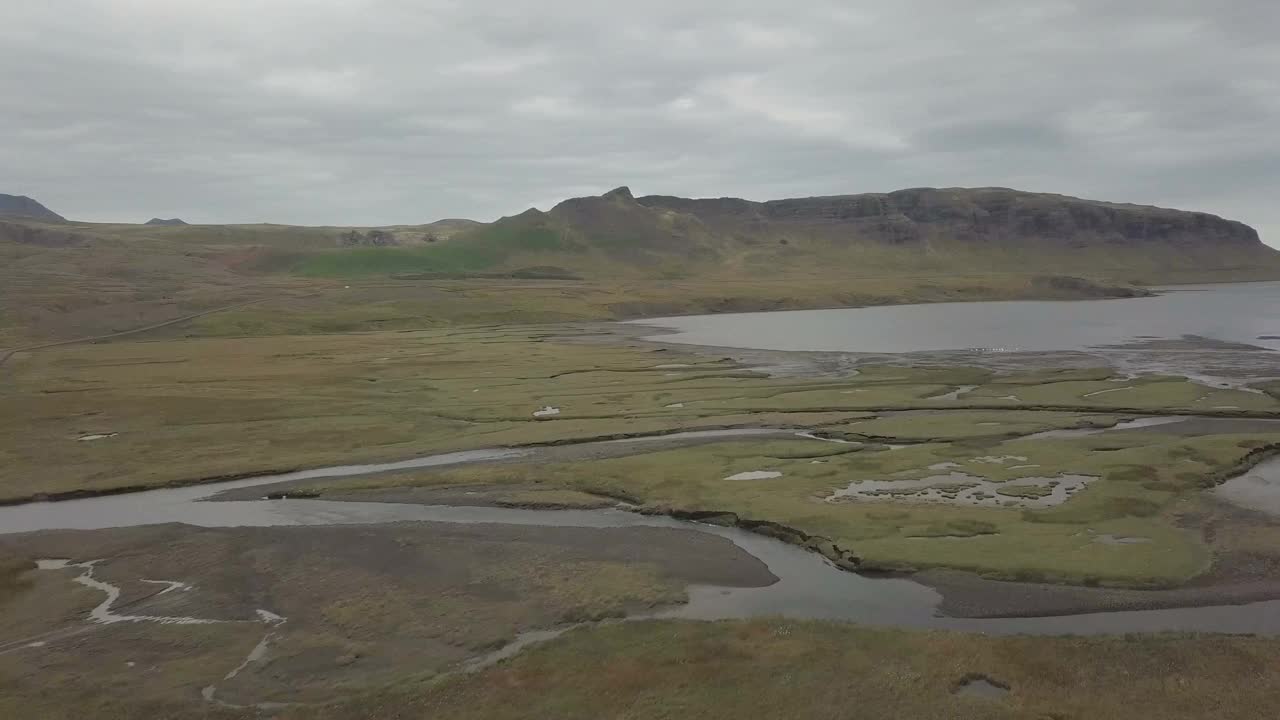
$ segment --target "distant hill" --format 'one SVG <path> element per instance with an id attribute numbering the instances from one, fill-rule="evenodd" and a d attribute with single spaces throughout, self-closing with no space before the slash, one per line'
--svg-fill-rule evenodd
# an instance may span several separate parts
<path id="1" fill-rule="evenodd" d="M 0 194 L 0 216 L 19 217 L 50 221 L 63 222 L 65 218 L 50 210 L 37 201 L 29 197 Z"/>
<path id="2" fill-rule="evenodd" d="M 449 243 L 412 252 L 388 247 L 347 267 L 338 257 L 326 258 L 323 275 L 348 269 L 356 273 L 405 272 L 514 271 L 526 266 L 555 267 L 584 276 L 699 277 L 830 277 L 896 274 L 954 274 L 967 272 L 1070 273 L 1136 282 L 1160 282 L 1207 273 L 1227 278 L 1241 272 L 1251 277 L 1280 277 L 1280 253 L 1263 244 L 1254 228 L 1209 214 L 994 188 L 911 189 L 888 193 L 818 197 L 759 202 L 732 198 L 693 199 L 665 196 L 634 197 L 625 186 L 602 195 L 569 199 L 544 212 L 534 209 L 456 235 Z"/>
<path id="3" fill-rule="evenodd" d="M 1280 279 L 1280 252 L 1263 245 L 1252 227 L 1212 215 L 994 188 L 911 189 L 894 192 L 756 202 L 732 198 L 637 197 L 620 187 L 603 195 L 569 199 L 544 212 L 535 208 L 488 224 L 462 220 L 375 227 L 306 227 L 266 224 L 162 226 L 71 222 L 0 215 L 0 341 L 0 347 L 19 346 L 33 338 L 67 338 L 118 331 L 241 300 L 290 296 L 267 312 L 222 321 L 222 331 L 233 334 L 421 327 L 423 322 L 529 322 L 983 299 L 1068 299 L 1138 295 L 1137 285 Z"/>
<path id="4" fill-rule="evenodd" d="M 158 226 L 184 226 L 189 224 L 179 218 L 164 219 L 158 218 L 153 218 L 144 223 L 145 225 Z"/>

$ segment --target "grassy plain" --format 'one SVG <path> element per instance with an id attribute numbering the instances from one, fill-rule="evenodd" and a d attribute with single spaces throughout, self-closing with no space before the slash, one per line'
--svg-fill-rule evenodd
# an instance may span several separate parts
<path id="1" fill-rule="evenodd" d="M 958 568 L 997 578 L 1133 586 L 1172 586 L 1186 581 L 1209 568 L 1210 551 L 1197 532 L 1181 527 L 1177 516 L 1215 477 L 1253 449 L 1276 442 L 1276 435 L 1226 435 L 1190 438 L 1126 432 L 1069 440 L 988 439 L 980 442 L 914 444 L 895 451 L 870 448 L 835 454 L 840 447 L 809 440 L 736 441 L 621 458 L 566 463 L 463 467 L 439 471 L 326 481 L 327 491 L 357 500 L 361 490 L 411 486 L 452 489 L 510 487 L 512 493 L 555 488 L 608 497 L 624 497 L 653 511 L 724 512 L 748 521 L 771 521 L 828 539 L 860 556 L 865 567 L 887 569 Z M 952 462 L 964 473 L 1000 482 L 1030 475 L 1053 477 L 1066 473 L 1099 476 L 1099 480 L 1061 506 L 1039 510 L 955 506 L 943 503 L 853 502 L 830 497 L 837 490 L 864 480 L 925 477 L 938 474 L 929 467 Z M 737 474 L 762 470 L 782 473 L 778 478 L 744 481 L 727 479 Z M 1115 545 L 1096 541 L 1102 535 L 1145 538 L 1151 542 Z M 1003 464 L 983 461 L 995 455 L 1028 458 Z M 1014 469 L 1019 463 L 1035 465 L 1034 469 Z"/>
<path id="2" fill-rule="evenodd" d="M 659 264 L 622 262 L 617 257 L 560 252 L 561 241 L 541 231 L 515 235 L 494 227 L 463 242 L 449 239 L 455 230 L 433 226 L 383 229 L 408 243 L 401 247 L 341 247 L 347 229 L 266 225 L 157 227 L 76 223 L 31 225 L 0 224 L 0 350 L 115 333 L 255 300 L 263 304 L 214 315 L 182 328 L 183 334 L 224 336 L 346 332 L 494 323 L 602 320 L 648 315 L 986 299 L 1095 297 L 1119 292 L 1105 283 L 1054 284 L 1018 265 L 996 269 L 988 262 L 961 264 L 903 262 L 900 253 L 870 248 L 798 264 L 792 257 L 781 275 L 775 257 L 761 262 L 705 262 L 694 270 L 687 257 L 671 257 Z M 436 244 L 417 241 L 428 230 L 443 239 Z"/>
<path id="3" fill-rule="evenodd" d="M 213 686 L 219 701 L 235 704 L 275 701 L 292 704 L 270 711 L 283 720 L 381 718 L 727 718 L 783 716 L 829 718 L 1131 718 L 1134 706 L 1159 717 L 1252 719 L 1280 712 L 1273 660 L 1280 642 L 1271 638 L 1158 635 L 1114 637 L 990 637 L 974 634 L 869 629 L 847 624 L 762 619 L 742 622 L 634 622 L 581 628 L 474 674 L 443 675 L 527 629 L 601 617 L 678 598 L 686 582 L 765 583 L 748 559 L 715 537 L 674 531 L 402 526 L 196 530 L 163 526 L 107 531 L 57 533 L 3 541 L 6 547 L 78 559 L 106 556 L 95 576 L 123 588 L 119 606 L 129 612 L 239 620 L 264 607 L 288 619 L 274 629 L 249 621 L 208 625 L 88 624 L 83 616 L 103 595 L 71 581 L 80 570 L 24 571 L 28 589 L 6 604 L 0 627 L 0 715 L 48 718 L 261 717 L 264 710 L 221 706 L 201 699 L 201 689 Z M 979 675 L 1010 689 L 1007 697 L 988 699 L 957 694 L 964 680 Z M 160 595 L 139 577 L 191 582 L 192 591 Z M 265 635 L 269 635 L 268 652 L 228 679 Z"/>
<path id="4" fill-rule="evenodd" d="M 696 232 L 665 255 L 616 233 L 594 238 L 508 223 L 452 241 L 467 226 L 390 228 L 408 247 L 341 248 L 346 229 L 269 226 L 151 228 L 70 223 L 0 241 L 0 502 L 196 482 L 218 476 L 401 458 L 442 451 L 729 427 L 807 428 L 854 445 L 797 438 L 725 442 L 624 457 L 469 467 L 329 482 L 324 495 L 372 498 L 407 492 L 428 499 L 544 507 L 600 507 L 624 498 L 652 512 L 714 512 L 785 525 L 848 547 L 869 568 L 955 568 L 993 577 L 1141 587 L 1173 585 L 1228 571 L 1211 564 L 1225 553 L 1268 568 L 1280 566 L 1275 523 L 1219 515 L 1201 492 L 1278 440 L 1265 426 L 1182 433 L 1162 427 L 1051 440 L 1026 437 L 1044 430 L 1098 427 L 1143 414 L 1190 413 L 1251 417 L 1280 416 L 1280 395 L 1208 388 L 1180 378 L 1114 379 L 1107 370 L 1040 371 L 998 376 L 982 369 L 868 368 L 847 379 L 769 379 L 721 359 L 623 341 L 595 342 L 589 321 L 673 314 L 968 300 L 1094 297 L 1126 292 L 1107 283 L 1243 278 L 1248 268 L 1212 269 L 1179 254 L 1166 263 L 1120 249 L 1088 253 L 933 243 L 927 254 L 799 237 L 738 246 Z M 351 702 L 283 708 L 290 717 L 659 717 L 1128 718 L 1135 708 L 1164 718 L 1275 716 L 1277 641 L 1249 638 L 1006 638 L 882 631 L 819 623 L 628 624 L 584 630 L 479 674 L 423 684 L 527 629 L 610 616 L 679 599 L 689 582 L 726 582 L 725 570 L 750 560 L 730 550 L 636 531 L 625 541 L 569 530 L 370 528 L 199 530 L 169 527 L 0 539 L 0 717 L 259 717 L 261 712 L 204 702 L 199 690 L 214 681 L 220 700 L 322 703 L 354 694 Z M 927 477 L 935 465 L 1000 483 L 1026 475 L 1086 474 L 1099 479 L 1060 506 L 1044 509 L 840 500 L 834 493 L 862 481 Z M 83 615 L 102 595 L 71 580 L 77 570 L 33 571 L 29 557 L 103 558 L 100 575 L 121 585 L 128 607 L 238 620 L 211 626 L 89 625 Z M 239 622 L 261 607 L 287 615 L 264 658 L 227 676 L 264 636 L 261 624 Z M 208 311 L 186 322 L 104 342 L 7 354 L 12 348 L 118 333 Z M 957 697 L 959 682 L 981 673 L 1013 688 L 1003 701 Z M 1102 265 L 1126 269 L 1091 282 L 1035 276 L 1028 267 L 1087 273 Z M 195 591 L 157 596 L 155 576 L 193 580 Z M 1008 487 L 1007 503 L 1044 493 L 1043 488 Z M 762 469 L 781 476 L 735 482 L 727 477 Z M 1144 539 L 1136 544 L 1097 543 L 1099 536 Z M 533 417 L 545 405 L 561 410 L 552 418 Z"/>
<path id="5" fill-rule="evenodd" d="M 722 539 L 695 532 L 651 528 L 607 529 L 415 524 L 347 527 L 197 529 L 176 525 L 0 538 L 0 548 L 81 561 L 99 559 L 93 577 L 121 589 L 114 612 L 219 621 L 206 624 L 126 623 L 95 625 L 84 615 L 104 598 L 102 592 L 73 582 L 83 569 L 23 570 L 25 589 L 6 602 L 0 620 L 0 717 L 194 717 L 221 709 L 201 699 L 202 688 L 215 687 L 217 701 L 243 706 L 261 702 L 323 703 L 401 680 L 438 675 L 504 646 L 524 631 L 617 616 L 683 600 L 689 582 L 761 587 L 774 579 L 763 564 Z M 156 579 L 180 581 L 190 588 L 159 594 Z M 255 620 L 259 608 L 285 618 L 271 626 Z M 245 657 L 266 636 L 268 652 L 248 663 Z"/>
<path id="6" fill-rule="evenodd" d="M 1209 717 L 1237 720 L 1271 717 L 1280 711 L 1280 684 L 1272 665 L 1280 643 L 1273 639 L 1208 637 L 1007 638 L 865 629 L 842 624 L 761 620 L 723 623 L 632 623 L 577 632 L 476 675 L 457 677 L 437 687 L 407 684 L 330 707 L 290 710 L 283 717 L 340 720 L 369 717 L 431 717 L 503 719 L 531 718 L 736 719 L 751 717 L 855 718 L 894 720 L 972 719 L 977 720 L 1041 720 L 1052 717 L 1127 720 L 1137 716 L 1192 720 Z M 982 675 L 1010 688 L 1008 695 L 997 700 L 957 694 L 963 679 Z"/>
<path id="7" fill-rule="evenodd" d="M 0 500 L 185 483 L 218 476 L 395 459 L 448 450 L 550 443 L 723 427 L 793 427 L 865 443 L 859 446 L 800 439 L 725 443 L 598 461 L 465 467 L 447 471 L 337 481 L 341 491 L 398 486 L 509 488 L 496 499 L 508 504 L 592 505 L 591 497 L 626 497 L 659 511 L 729 511 L 745 519 L 777 522 L 837 542 L 876 568 L 964 568 L 996 577 L 1146 586 L 1178 584 L 1206 570 L 1211 557 L 1197 533 L 1179 526 L 1180 509 L 1254 453 L 1278 440 L 1268 428 L 1191 436 L 1161 433 L 1161 427 L 1081 438 L 1025 439 L 1038 430 L 1106 426 L 1136 413 L 1197 412 L 1262 416 L 1280 413 L 1280 403 L 1267 395 L 1209 388 L 1171 377 L 1112 383 L 1105 372 L 1035 372 L 1005 377 L 970 368 L 867 367 L 847 380 L 767 378 L 720 359 L 638 343 L 593 341 L 593 330 L 574 326 L 504 326 L 400 332 L 127 342 L 57 348 L 14 357 L 0 386 L 7 412 L 0 421 Z M 991 481 L 1072 473 L 1101 478 L 1061 506 L 1038 510 L 841 501 L 832 494 L 859 481 L 926 477 L 942 462 Z M 1150 544 L 1110 545 L 1093 542 L 1095 533 L 1150 538 Z M 757 470 L 780 471 L 781 479 L 727 482 L 728 475 Z M 937 398 L 961 385 L 979 385 L 956 400 Z M 555 417 L 539 419 L 533 413 L 546 405 L 561 409 Z M 1035 491 L 1015 490 L 1003 497 L 1011 504 Z M 1027 459 L 1001 463 L 983 459 L 1003 456 Z"/>
<path id="8" fill-rule="evenodd" d="M 65 347 L 14 356 L 6 366 L 0 394 L 8 411 L 0 419 L 0 499 L 159 485 L 231 474 L 406 457 L 440 450 L 554 442 L 709 427 L 825 425 L 856 438 L 863 426 L 846 424 L 860 413 L 899 408 L 1038 407 L 1024 401 L 930 400 L 960 381 L 988 380 L 973 396 L 1010 393 L 1003 380 L 974 370 L 871 368 L 848 380 L 768 379 L 717 359 L 639 344 L 564 342 L 560 336 L 593 333 L 567 326 L 507 326 L 403 332 L 113 343 Z M 1162 405 L 1161 410 L 1193 412 L 1207 390 L 1184 380 L 1147 383 L 1130 392 L 1084 398 L 1094 384 L 1058 383 L 1046 372 L 1042 386 L 1020 377 L 1018 393 L 1049 388 L 1045 400 L 1087 414 L 1069 423 L 1089 424 L 1097 411 L 1150 407 L 1177 392 L 1184 404 Z M 1211 391 L 1221 401 L 1263 414 L 1276 412 L 1280 404 L 1268 396 L 1236 391 Z M 1048 412 L 1033 427 L 1056 427 L 1066 416 Z M 554 419 L 538 420 L 532 414 L 545 405 L 562 409 Z"/>

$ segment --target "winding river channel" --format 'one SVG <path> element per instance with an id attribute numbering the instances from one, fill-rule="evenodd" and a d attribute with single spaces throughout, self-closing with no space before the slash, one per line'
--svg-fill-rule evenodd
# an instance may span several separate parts
<path id="1" fill-rule="evenodd" d="M 766 564 L 778 581 L 764 588 L 690 586 L 688 604 L 662 612 L 658 617 L 709 620 L 774 616 L 801 619 L 835 619 L 875 626 L 946 629 L 995 634 L 1091 634 L 1178 631 L 1280 635 L 1280 601 L 1234 605 L 1028 618 L 968 619 L 942 616 L 937 609 L 942 598 L 934 589 L 909 579 L 868 577 L 841 570 L 816 553 L 744 530 L 634 513 L 621 509 L 557 511 L 297 499 L 289 500 L 219 501 L 213 498 L 221 492 L 309 479 L 354 476 L 405 469 L 522 459 L 537 462 L 541 448 L 480 450 L 436 455 L 398 463 L 335 467 L 180 488 L 74 500 L 0 507 L 0 534 L 62 529 L 102 529 L 177 522 L 206 527 L 347 525 L 401 522 L 477 523 L 604 528 L 651 527 L 684 529 L 723 537 Z M 707 432 L 628 440 L 630 444 L 708 438 Z M 1280 478 L 1280 462 L 1273 461 L 1252 470 L 1250 478 Z M 711 437 L 785 432 L 777 430 L 716 431 Z M 584 444 L 607 448 L 623 441 Z"/>

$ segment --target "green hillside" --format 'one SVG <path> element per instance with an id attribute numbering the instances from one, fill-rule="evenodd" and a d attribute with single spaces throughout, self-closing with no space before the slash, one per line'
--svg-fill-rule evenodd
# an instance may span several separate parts
<path id="1" fill-rule="evenodd" d="M 756 203 L 734 199 L 695 200 L 658 196 L 635 198 L 625 187 L 600 196 L 570 199 L 545 212 L 534 210 L 456 235 L 451 243 L 437 247 L 369 253 L 359 249 L 336 250 L 306 260 L 297 267 L 304 274 L 349 277 L 410 273 L 509 272 L 531 265 L 563 267 L 582 276 L 675 278 L 692 277 L 861 277 L 888 274 L 943 274 L 976 271 L 1070 273 L 1109 281 L 1151 283 L 1225 277 L 1280 277 L 1280 254 L 1261 243 L 1255 231 L 1245 225 L 1205 214 L 995 189 L 908 190 L 882 195 L 841 196 Z M 467 245 L 466 252 L 450 245 Z"/>
<path id="2" fill-rule="evenodd" d="M 419 327 L 465 321 L 524 322 L 613 319 L 646 315 L 984 299 L 1101 297 L 1131 294 L 1133 285 L 1280 279 L 1280 253 L 1262 244 L 1252 228 L 1211 215 L 996 189 L 917 189 L 885 194 L 808 198 L 760 203 L 736 199 L 636 198 L 624 187 L 602 195 L 567 200 L 544 212 L 534 209 L 487 224 L 464 220 L 372 228 L 247 225 L 127 225 L 42 220 L 13 216 L 0 218 L 0 349 L 121 332 L 224 308 L 229 311 L 189 326 L 187 332 L 249 334 Z"/>

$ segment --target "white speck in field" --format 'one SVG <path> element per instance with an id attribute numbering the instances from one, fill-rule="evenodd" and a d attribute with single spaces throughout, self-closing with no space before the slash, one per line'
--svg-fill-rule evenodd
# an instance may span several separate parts
<path id="1" fill-rule="evenodd" d="M 777 471 L 748 471 L 729 476 L 724 479 L 729 480 L 736 481 L 747 480 L 756 480 L 771 479 L 781 477 L 782 473 Z"/>
<path id="2" fill-rule="evenodd" d="M 974 462 L 985 464 L 1003 464 L 1008 461 L 1015 461 L 1026 462 L 1029 458 L 1022 456 L 986 456 L 974 458 Z"/>
<path id="3" fill-rule="evenodd" d="M 114 433 L 90 434 L 84 435 L 78 438 L 78 441 L 82 442 L 89 441 L 94 441 L 111 438 L 116 436 L 120 433 L 112 432 Z"/>

